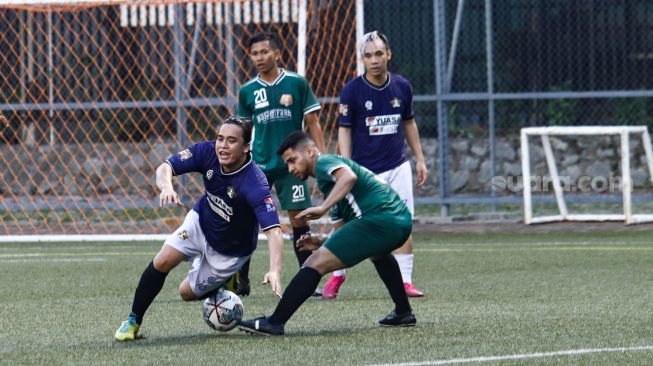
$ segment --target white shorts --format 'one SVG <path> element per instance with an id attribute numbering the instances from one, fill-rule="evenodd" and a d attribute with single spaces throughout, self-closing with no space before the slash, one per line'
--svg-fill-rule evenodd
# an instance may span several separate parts
<path id="1" fill-rule="evenodd" d="M 377 174 L 377 176 L 385 181 L 397 192 L 400 197 L 406 204 L 412 216 L 414 216 L 414 208 L 413 187 L 412 172 L 410 162 L 407 161 L 396 168 Z"/>
<path id="2" fill-rule="evenodd" d="M 186 216 L 184 221 L 180 227 L 166 239 L 164 245 L 168 245 L 178 250 L 186 256 L 188 261 L 192 263 L 192 268 L 188 273 L 189 282 L 192 290 L 198 297 L 218 288 L 233 276 L 251 256 L 239 257 L 227 256 L 219 253 L 209 246 L 201 229 L 199 222 L 199 216 L 196 211 L 190 210 Z"/>

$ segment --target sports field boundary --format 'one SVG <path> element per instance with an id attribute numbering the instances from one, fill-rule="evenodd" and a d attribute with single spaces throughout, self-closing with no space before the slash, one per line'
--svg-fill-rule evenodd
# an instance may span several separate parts
<path id="1" fill-rule="evenodd" d="M 542 358 L 564 356 L 573 356 L 586 354 L 599 353 L 625 352 L 648 351 L 653 351 L 653 345 L 641 345 L 643 346 L 626 347 L 604 348 L 575 349 L 549 352 L 541 352 L 522 354 L 517 354 L 498 356 L 483 356 L 467 358 L 460 358 L 444 360 L 438 360 L 400 363 L 376 364 L 372 364 L 367 366 L 421 366 L 444 365 L 450 365 L 472 363 L 477 363 L 510 360 L 516 360 Z"/>

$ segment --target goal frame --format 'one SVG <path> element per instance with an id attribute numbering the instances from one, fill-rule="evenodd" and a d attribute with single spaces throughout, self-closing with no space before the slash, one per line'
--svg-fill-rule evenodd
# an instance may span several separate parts
<path id="1" fill-rule="evenodd" d="M 630 172 L 630 134 L 641 135 L 651 182 L 653 183 L 653 151 L 651 147 L 651 140 L 646 126 L 560 126 L 558 127 L 534 127 L 522 128 L 520 132 L 523 187 L 524 223 L 528 225 L 532 224 L 562 221 L 624 221 L 626 225 L 649 222 L 653 222 L 653 214 L 632 214 L 632 180 Z M 571 136 L 605 135 L 620 135 L 621 168 L 623 207 L 623 214 L 569 214 L 564 198 L 563 190 L 561 184 L 550 141 L 548 136 Z M 542 145 L 551 179 L 559 214 L 546 216 L 534 217 L 533 214 L 531 184 L 529 144 L 529 136 L 541 136 Z"/>

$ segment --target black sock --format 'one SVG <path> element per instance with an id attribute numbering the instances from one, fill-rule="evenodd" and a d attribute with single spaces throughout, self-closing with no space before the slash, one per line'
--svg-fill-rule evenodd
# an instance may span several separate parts
<path id="1" fill-rule="evenodd" d="M 250 257 L 243 265 L 240 269 L 239 272 L 239 281 L 242 282 L 249 283 L 249 278 L 250 262 L 251 258 Z"/>
<path id="2" fill-rule="evenodd" d="M 297 242 L 300 237 L 310 231 L 310 227 L 308 226 L 298 228 L 293 228 L 293 241 L 292 245 L 298 261 L 300 269 L 306 260 L 312 253 L 309 251 L 299 251 L 296 245 Z"/>
<path id="3" fill-rule="evenodd" d="M 384 283 L 395 305 L 395 311 L 397 314 L 406 312 L 411 310 L 411 308 L 405 291 L 401 274 L 398 264 L 393 255 L 390 254 L 382 258 L 372 261 L 375 267 L 377 272 Z"/>
<path id="4" fill-rule="evenodd" d="M 300 269 L 288 285 L 274 312 L 269 318 L 269 322 L 273 324 L 285 324 L 299 307 L 311 296 L 317 287 L 322 276 L 319 272 L 312 268 L 305 267 Z"/>
<path id="5" fill-rule="evenodd" d="M 142 274 L 134 296 L 131 315 L 135 315 L 137 323 L 141 324 L 143 316 L 162 288 L 164 284 L 167 273 L 161 272 L 154 268 L 153 262 L 150 262 L 148 266 Z"/>

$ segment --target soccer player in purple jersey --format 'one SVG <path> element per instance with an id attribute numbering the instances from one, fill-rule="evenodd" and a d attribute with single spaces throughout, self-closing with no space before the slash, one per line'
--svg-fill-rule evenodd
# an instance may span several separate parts
<path id="1" fill-rule="evenodd" d="M 351 159 L 370 170 L 396 190 L 409 208 L 410 212 L 414 214 L 412 171 L 407 156 L 406 141 L 410 147 L 416 159 L 417 187 L 425 185 L 428 174 L 420 142 L 412 106 L 412 86 L 408 80 L 399 75 L 388 72 L 388 62 L 391 58 L 391 51 L 386 36 L 376 30 L 364 35 L 363 40 L 359 46 L 366 72 L 346 84 L 341 93 L 338 124 L 338 142 L 341 155 Z M 412 284 L 413 254 L 412 237 L 409 237 L 405 244 L 393 253 L 400 267 L 407 296 L 414 297 L 424 296 L 423 292 Z M 324 298 L 335 298 L 341 285 L 345 279 L 345 270 L 335 272 L 325 285 L 323 292 Z"/>
<path id="2" fill-rule="evenodd" d="M 198 143 L 170 157 L 156 169 L 156 182 L 160 191 L 160 206 L 182 203 L 172 184 L 172 177 L 193 172 L 203 175 L 205 192 L 196 202 L 179 228 L 167 238 L 161 249 L 142 274 L 135 292 L 131 313 L 116 332 L 114 338 L 119 341 L 128 341 L 136 339 L 144 314 L 163 286 L 167 274 L 184 260 L 192 263 L 192 268 L 179 287 L 179 294 L 184 301 L 205 299 L 220 288 L 249 259 L 256 248 L 259 229 L 259 225 L 267 237 L 270 251 L 270 267 L 263 279 L 263 283 L 269 283 L 277 296 L 281 296 L 280 274 L 283 256 L 283 240 L 277 213 L 265 175 L 252 160 L 250 144 L 252 133 L 251 123 L 236 117 L 230 117 L 224 121 L 219 130 L 217 140 Z"/>

